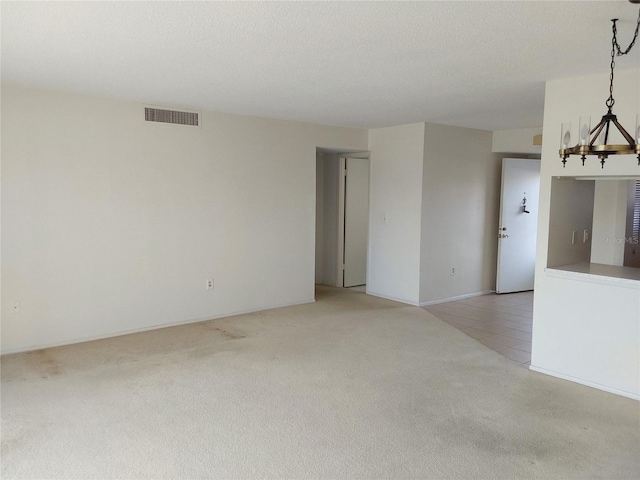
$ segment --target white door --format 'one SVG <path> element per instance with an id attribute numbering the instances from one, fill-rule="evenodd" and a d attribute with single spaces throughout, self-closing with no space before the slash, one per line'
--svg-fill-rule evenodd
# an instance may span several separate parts
<path id="1" fill-rule="evenodd" d="M 502 183 L 500 207 L 500 215 L 498 235 L 498 256 L 496 293 L 504 293 L 533 290 L 534 282 L 540 176 L 540 160 L 504 158 L 502 168 Z"/>
<path id="2" fill-rule="evenodd" d="M 344 231 L 344 288 L 366 284 L 366 273 L 369 211 L 369 159 L 347 158 L 345 162 L 346 171 L 345 186 Z"/>

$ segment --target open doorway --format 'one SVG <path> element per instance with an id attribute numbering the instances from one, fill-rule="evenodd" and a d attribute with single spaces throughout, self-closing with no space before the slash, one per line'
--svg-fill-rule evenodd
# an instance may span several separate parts
<path id="1" fill-rule="evenodd" d="M 327 285 L 335 287 L 350 287 L 358 291 L 366 291 L 366 273 L 368 253 L 369 221 L 369 153 L 336 151 L 331 149 L 318 148 L 316 158 L 316 238 L 315 261 L 315 284 L 320 285 Z"/>

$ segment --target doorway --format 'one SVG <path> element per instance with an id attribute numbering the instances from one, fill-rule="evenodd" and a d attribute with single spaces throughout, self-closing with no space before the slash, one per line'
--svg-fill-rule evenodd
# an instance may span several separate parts
<path id="1" fill-rule="evenodd" d="M 316 159 L 316 238 L 315 261 L 315 283 L 337 287 L 345 287 L 362 292 L 366 290 L 369 226 L 369 152 L 338 152 L 318 148 Z"/>

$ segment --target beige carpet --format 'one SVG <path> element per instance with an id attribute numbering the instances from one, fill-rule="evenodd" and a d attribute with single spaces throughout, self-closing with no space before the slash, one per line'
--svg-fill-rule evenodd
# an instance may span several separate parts
<path id="1" fill-rule="evenodd" d="M 316 303 L 2 358 L 2 478 L 383 478 L 394 479 L 417 478 L 606 478 L 640 478 L 640 411 L 638 402 L 526 370 L 422 310 L 344 290 L 323 288 Z"/>

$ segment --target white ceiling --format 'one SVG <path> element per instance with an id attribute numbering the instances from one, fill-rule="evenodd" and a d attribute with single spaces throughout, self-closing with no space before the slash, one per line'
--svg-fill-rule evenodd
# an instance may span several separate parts
<path id="1" fill-rule="evenodd" d="M 104 95 L 158 105 L 168 105 L 335 125 L 377 127 L 424 121 L 491 130 L 541 126 L 545 80 L 608 71 L 611 44 L 610 18 L 619 17 L 620 43 L 629 44 L 639 9 L 626 1 L 582 1 L 362 2 L 2 2 L 2 82 Z M 630 55 L 617 59 L 617 69 L 640 66 L 640 44 Z M 603 85 L 603 110 L 609 86 Z"/>

